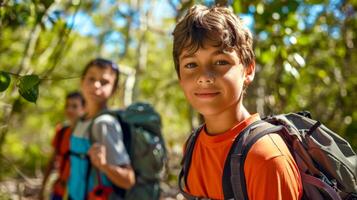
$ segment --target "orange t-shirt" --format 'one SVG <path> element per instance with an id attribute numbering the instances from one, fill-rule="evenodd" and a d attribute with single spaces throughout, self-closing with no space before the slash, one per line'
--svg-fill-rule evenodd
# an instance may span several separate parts
<path id="1" fill-rule="evenodd" d="M 63 127 L 59 125 L 56 128 L 56 133 L 52 141 L 52 146 L 54 149 L 56 154 L 55 157 L 55 161 L 59 175 L 58 179 L 55 184 L 54 183 L 53 189 L 56 194 L 64 194 L 66 186 L 66 181 L 68 180 L 70 169 L 69 159 L 68 154 L 67 154 L 69 150 L 70 140 L 72 130 L 68 127 L 63 131 L 61 131 Z M 59 147 L 59 149 L 55 148 Z M 62 136 L 60 135 L 63 134 Z"/>
<path id="2" fill-rule="evenodd" d="M 276 134 L 269 134 L 258 140 L 251 148 L 245 160 L 244 169 L 247 193 L 250 200 L 291 200 L 300 199 L 302 195 L 302 187 L 300 175 L 297 166 L 286 145 L 280 136 Z M 234 140 L 242 130 L 252 123 L 260 119 L 259 114 L 254 114 L 247 119 L 239 123 L 231 129 L 224 133 L 214 136 L 208 135 L 203 128 L 196 141 L 187 180 L 188 187 L 187 192 L 195 196 L 211 198 L 212 199 L 224 199 L 222 183 L 223 170 L 227 156 Z"/>

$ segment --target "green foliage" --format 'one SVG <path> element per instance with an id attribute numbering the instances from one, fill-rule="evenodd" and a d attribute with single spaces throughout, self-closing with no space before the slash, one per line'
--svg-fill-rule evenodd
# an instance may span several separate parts
<path id="1" fill-rule="evenodd" d="M 232 4 L 233 10 L 236 14 L 237 13 L 241 13 L 241 8 L 240 1 L 233 1 L 233 6 Z"/>
<path id="2" fill-rule="evenodd" d="M 357 93 L 352 91 L 357 82 L 354 77 L 356 76 L 356 67 L 353 63 L 356 59 L 355 48 L 348 47 L 344 41 L 356 41 L 355 36 L 347 37 L 346 31 L 356 27 L 356 23 L 351 23 L 356 16 L 355 9 L 353 16 L 347 16 L 343 19 L 334 16 L 336 11 L 331 10 L 332 4 L 321 1 L 311 1 L 307 2 L 291 1 L 284 3 L 274 1 L 263 4 L 258 1 L 248 2 L 244 1 L 240 5 L 254 7 L 254 22 L 256 62 L 258 68 L 255 82 L 250 89 L 246 100 L 251 110 L 257 110 L 256 98 L 264 98 L 263 109 L 258 110 L 263 114 L 269 114 L 302 110 L 308 110 L 312 112 L 313 117 L 327 124 L 330 128 L 344 136 L 349 122 L 343 119 L 352 117 L 352 112 L 356 106 L 354 99 Z M 334 9 L 342 13 L 352 4 L 342 4 L 336 3 Z M 340 30 L 339 34 L 334 36 L 332 30 Z M 259 91 L 263 91 L 265 97 L 257 95 Z M 310 14 L 316 12 L 316 19 Z M 317 5 L 320 9 L 318 13 L 315 9 Z"/>
<path id="3" fill-rule="evenodd" d="M 36 75 L 27 75 L 19 78 L 17 85 L 19 89 L 19 92 L 23 98 L 24 97 L 28 101 L 36 103 L 38 96 L 39 92 L 39 88 L 40 78 Z"/>
<path id="4" fill-rule="evenodd" d="M 1 71 L 0 72 L 0 92 L 2 92 L 6 90 L 10 84 L 11 80 L 10 75 L 8 73 Z"/>

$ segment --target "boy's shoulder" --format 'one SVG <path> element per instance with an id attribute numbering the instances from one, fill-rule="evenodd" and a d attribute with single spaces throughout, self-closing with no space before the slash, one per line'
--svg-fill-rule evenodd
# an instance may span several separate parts
<path id="1" fill-rule="evenodd" d="M 268 179 L 276 178 L 281 177 L 279 178 L 285 177 L 282 184 L 294 185 L 298 183 L 300 178 L 298 168 L 295 161 L 282 137 L 277 133 L 271 133 L 266 135 L 265 135 L 258 140 L 252 145 L 247 154 L 244 164 L 244 169 L 247 180 L 255 180 L 254 176 L 263 177 L 271 177 Z M 258 180 L 257 185 L 261 184 Z M 274 179 L 269 181 L 275 181 Z M 293 177 L 293 179 L 290 178 Z"/>
<path id="2" fill-rule="evenodd" d="M 118 134 L 122 132 L 122 129 L 120 124 L 117 118 L 111 114 L 107 113 L 103 113 L 105 114 L 102 114 L 93 119 L 93 121 L 89 128 L 90 128 L 92 133 L 94 133 L 94 135 L 105 135 L 108 133 L 116 133 Z"/>
<path id="3" fill-rule="evenodd" d="M 288 157 L 288 159 L 293 159 L 289 149 L 283 138 L 282 138 L 280 134 L 281 128 L 282 127 L 274 125 L 263 120 L 259 119 L 260 120 L 256 120 L 246 127 L 245 133 L 241 133 L 241 137 L 246 139 L 241 140 L 246 142 L 242 145 L 246 147 L 243 149 L 243 153 L 246 152 L 247 159 L 251 159 L 257 162 L 265 162 L 273 159 L 279 157 Z"/>
<path id="4" fill-rule="evenodd" d="M 108 113 L 103 113 L 105 114 L 102 114 L 98 116 L 93 120 L 93 124 L 114 124 L 118 123 L 118 121 L 115 116 L 112 115 Z"/>
<path id="5" fill-rule="evenodd" d="M 259 164 L 263 164 L 266 162 L 271 161 L 275 159 L 280 157 L 284 159 L 293 159 L 289 150 L 286 144 L 279 134 L 277 132 L 276 134 L 272 133 L 273 134 L 268 134 L 262 137 L 252 145 L 247 155 L 247 163 L 251 162 L 256 164 L 261 163 Z"/>

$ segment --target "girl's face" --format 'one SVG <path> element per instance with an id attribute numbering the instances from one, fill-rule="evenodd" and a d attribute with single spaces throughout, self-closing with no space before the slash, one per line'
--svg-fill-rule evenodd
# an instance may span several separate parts
<path id="1" fill-rule="evenodd" d="M 81 89 L 85 100 L 89 105 L 93 104 L 98 105 L 105 105 L 108 99 L 109 99 L 113 92 L 116 83 L 115 82 L 117 74 L 109 67 L 101 68 L 97 66 L 93 65 L 95 66 L 90 66 L 86 73 L 82 78 L 81 85 Z"/>

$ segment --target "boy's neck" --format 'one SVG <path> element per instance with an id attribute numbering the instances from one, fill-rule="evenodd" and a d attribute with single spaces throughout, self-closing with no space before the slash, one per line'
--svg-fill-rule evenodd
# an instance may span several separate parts
<path id="1" fill-rule="evenodd" d="M 89 119 L 94 117 L 101 111 L 106 108 L 107 108 L 106 104 L 101 105 L 99 104 L 88 104 L 86 110 L 86 116 L 85 118 Z"/>
<path id="2" fill-rule="evenodd" d="M 69 122 L 69 126 L 70 128 L 74 128 L 76 123 L 76 120 L 70 120 Z"/>
<path id="3" fill-rule="evenodd" d="M 204 116 L 206 126 L 206 130 L 208 134 L 212 135 L 216 135 L 224 133 L 229 130 L 233 127 L 240 122 L 241 122 L 250 117 L 250 114 L 244 106 L 242 106 L 235 112 L 228 112 L 220 114 L 221 115 Z"/>

